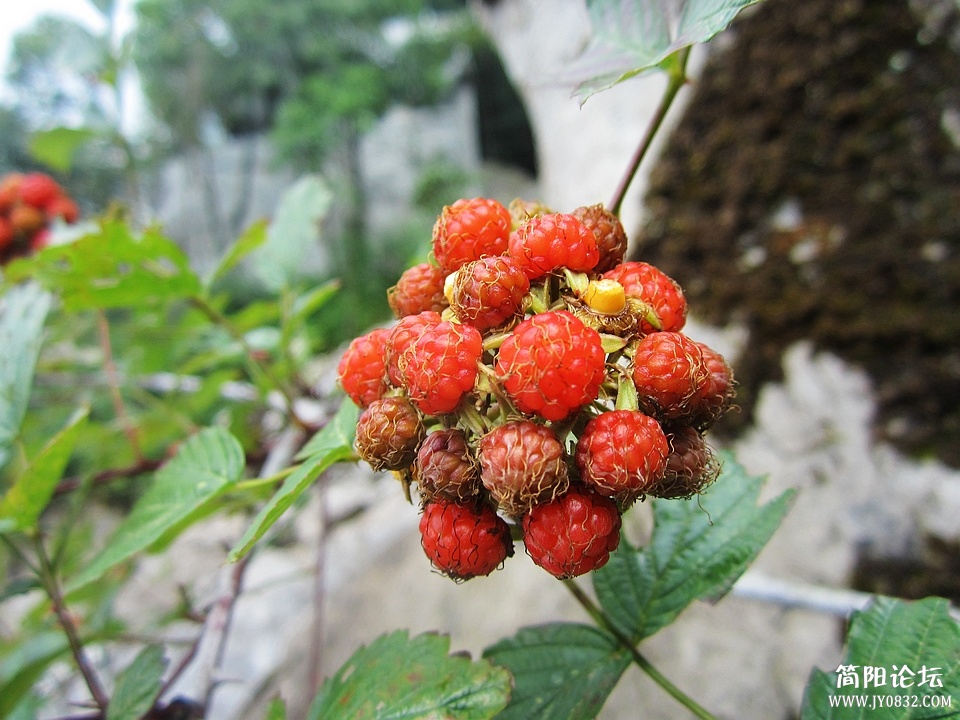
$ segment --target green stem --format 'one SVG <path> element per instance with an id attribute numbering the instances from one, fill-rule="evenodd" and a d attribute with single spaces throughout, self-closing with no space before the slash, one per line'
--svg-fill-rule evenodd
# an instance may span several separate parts
<path id="1" fill-rule="evenodd" d="M 267 477 L 255 478 L 238 482 L 232 488 L 232 492 L 243 492 L 257 489 L 275 484 L 280 481 L 283 480 L 301 467 L 300 465 L 293 465 Z"/>
<path id="2" fill-rule="evenodd" d="M 105 715 L 109 699 L 90 661 L 85 652 L 76 627 L 65 605 L 63 594 L 54 569 L 41 540 L 38 536 L 35 541 L 35 548 L 39 563 L 39 577 L 51 602 L 53 610 L 66 636 L 72 655 L 93 699 L 102 715 Z"/>
<path id="3" fill-rule="evenodd" d="M 189 301 L 193 306 L 207 317 L 210 321 L 224 329 L 242 347 L 251 374 L 273 388 L 280 392 L 284 399 L 293 420 L 299 425 L 306 427 L 305 423 L 295 414 L 293 394 L 285 383 L 273 372 L 271 368 L 257 359 L 257 355 L 253 347 L 247 341 L 242 332 L 224 315 L 201 296 L 192 296 Z"/>
<path id="4" fill-rule="evenodd" d="M 103 356 L 103 365 L 107 377 L 115 413 L 128 440 L 136 460 L 141 462 L 144 458 L 140 445 L 136 427 L 132 422 L 127 412 L 121 391 L 119 374 L 114 360 L 110 335 L 109 321 L 104 310 L 100 309 L 97 314 L 99 339 Z"/>
<path id="5" fill-rule="evenodd" d="M 617 640 L 618 644 L 630 654 L 632 661 L 658 685 L 700 720 L 718 720 L 715 716 L 701 706 L 667 678 L 641 653 L 633 642 L 617 628 L 607 615 L 593 601 L 573 579 L 567 579 L 563 582 L 577 601 L 597 625 L 609 633 Z"/>
<path id="6" fill-rule="evenodd" d="M 625 173 L 608 206 L 609 211 L 619 216 L 624 198 L 628 189 L 653 141 L 676 96 L 687 80 L 685 69 L 690 50 L 689 46 L 679 50 L 665 62 L 668 78 L 668 85 L 652 120 Z"/>

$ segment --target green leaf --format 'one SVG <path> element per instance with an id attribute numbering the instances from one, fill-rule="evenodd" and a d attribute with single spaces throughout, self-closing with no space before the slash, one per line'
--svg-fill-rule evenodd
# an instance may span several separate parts
<path id="1" fill-rule="evenodd" d="M 297 457 L 306 458 L 306 462 L 285 479 L 280 488 L 262 508 L 242 537 L 230 552 L 229 559 L 234 562 L 246 555 L 253 547 L 322 472 L 335 463 L 353 455 L 353 442 L 358 410 L 350 400 L 344 400 L 336 416 L 310 440 Z"/>
<path id="2" fill-rule="evenodd" d="M 331 207 L 333 194 L 321 177 L 316 175 L 307 175 L 296 182 L 284 195 L 268 233 L 267 241 L 254 252 L 253 270 L 271 291 L 278 291 L 303 275 L 305 257 L 318 246 L 320 239 L 320 223 Z"/>
<path id="3" fill-rule="evenodd" d="M 264 243 L 267 238 L 267 222 L 259 221 L 254 223 L 235 241 L 221 258 L 219 262 L 207 279 L 205 284 L 208 288 L 232 269 L 246 256 Z"/>
<path id="4" fill-rule="evenodd" d="M 43 327 L 51 304 L 51 296 L 32 283 L 14 287 L 7 292 L 0 306 L 0 469 L 7 465 L 12 455 L 14 443 L 19 434 L 27 406 L 38 356 L 41 348 Z"/>
<path id="5" fill-rule="evenodd" d="M 359 416 L 359 409 L 351 400 L 344 399 L 335 415 L 328 424 L 315 434 L 297 454 L 296 459 L 303 460 L 316 455 L 322 455 L 343 447 L 352 448 L 355 439 L 356 427 Z"/>
<path id="6" fill-rule="evenodd" d="M 398 631 L 381 637 L 368 646 L 360 648 L 322 687 L 312 703 L 308 718 L 312 720 L 434 719 L 465 720 L 481 720 L 492 717 L 506 705 L 510 689 L 510 677 L 506 671 L 482 660 L 473 662 L 467 657 L 449 654 L 449 637 L 426 633 L 410 639 L 406 631 Z"/>
<path id="7" fill-rule="evenodd" d="M 14 710 L 29 693 L 34 686 L 43 676 L 50 665 L 69 653 L 69 646 L 66 640 L 62 638 L 51 650 L 33 655 L 29 660 L 18 667 L 16 671 L 9 676 L 0 679 L 0 718 L 8 718 Z"/>
<path id="8" fill-rule="evenodd" d="M 88 409 L 83 409 L 74 415 L 65 428 L 52 438 L 40 452 L 30 462 L 0 501 L 0 521 L 7 519 L 14 521 L 11 529 L 22 531 L 35 529 L 42 512 L 50 501 L 67 465 L 88 414 Z"/>
<path id="9" fill-rule="evenodd" d="M 110 221 L 103 224 L 99 231 L 84 236 L 71 243 L 49 247 L 33 257 L 19 259 L 9 264 L 6 271 L 8 279 L 17 280 L 33 277 L 44 286 L 62 296 L 64 308 L 70 310 L 117 307 L 145 307 L 196 294 L 200 291 L 200 279 L 190 270 L 188 258 L 177 245 L 154 229 L 149 229 L 137 238 L 123 222 Z"/>
<path id="10" fill-rule="evenodd" d="M 677 51 L 693 44 L 706 42 L 726 28 L 743 8 L 760 0 L 587 0 L 593 33 L 590 44 L 582 55 L 563 75 L 577 83 L 575 94 L 582 103 L 591 95 L 638 75 L 656 69 Z"/>
<path id="11" fill-rule="evenodd" d="M 540 720 L 571 720 L 595 718 L 624 671 L 631 662 L 630 656 L 611 635 L 595 627 L 570 623 L 555 623 L 521 629 L 514 637 L 502 640 L 485 651 L 484 658 L 511 671 L 514 681 L 514 688 L 508 707 L 498 716 L 498 720 L 526 720 L 531 717 Z"/>
<path id="12" fill-rule="evenodd" d="M 107 720 L 138 720 L 151 709 L 161 688 L 161 679 L 167 663 L 162 646 L 152 645 L 144 648 L 124 671 L 118 676 L 116 686 L 107 710 Z"/>
<path id="13" fill-rule="evenodd" d="M 265 720 L 286 720 L 287 715 L 286 710 L 286 706 L 284 702 L 280 697 L 272 699 L 267 709 Z"/>
<path id="14" fill-rule="evenodd" d="M 910 602 L 878 595 L 865 610 L 852 614 L 845 655 L 837 670 L 828 673 L 815 668 L 808 682 L 801 711 L 802 720 L 914 720 L 954 717 L 960 712 L 960 623 L 950 616 L 948 601 L 939 597 Z M 857 707 L 858 697 L 868 701 L 865 707 Z M 868 675 L 877 680 L 864 687 Z M 879 669 L 883 672 L 883 682 L 878 681 Z"/>
<path id="15" fill-rule="evenodd" d="M 302 295 L 296 299 L 290 321 L 293 326 L 297 326 L 325 305 L 336 293 L 340 287 L 340 283 L 336 280 L 325 283 Z"/>
<path id="16" fill-rule="evenodd" d="M 648 547 L 639 550 L 624 541 L 606 565 L 593 573 L 593 583 L 601 605 L 619 630 L 635 641 L 648 637 L 671 622 L 695 599 L 715 599 L 725 594 L 776 531 L 788 509 L 793 494 L 791 490 L 762 506 L 756 504 L 764 480 L 747 476 L 744 469 L 729 455 L 725 455 L 722 473 L 716 482 L 702 495 L 685 500 L 654 500 L 654 530 Z"/>
<path id="17" fill-rule="evenodd" d="M 68 172 L 71 168 L 74 156 L 79 147 L 98 136 L 98 132 L 88 129 L 76 129 L 64 127 L 59 127 L 48 130 L 40 131 L 31 134 L 28 148 L 31 155 L 38 161 L 59 172 Z"/>
<path id="18" fill-rule="evenodd" d="M 223 428 L 206 428 L 190 438 L 181 446 L 176 455 L 157 472 L 153 483 L 118 528 L 102 552 L 68 584 L 67 589 L 71 592 L 98 579 L 108 570 L 134 556 L 165 536 L 173 529 L 184 527 L 183 521 L 196 513 L 209 502 L 229 489 L 242 475 L 245 464 L 244 452 L 238 440 Z"/>

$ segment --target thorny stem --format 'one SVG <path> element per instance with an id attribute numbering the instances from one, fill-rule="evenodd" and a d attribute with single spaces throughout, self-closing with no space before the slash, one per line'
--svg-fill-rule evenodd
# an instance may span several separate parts
<path id="1" fill-rule="evenodd" d="M 669 59 L 666 67 L 668 76 L 668 84 L 659 106 L 627 169 L 608 206 L 609 211 L 619 216 L 622 204 L 628 188 L 635 176 L 643 159 L 648 151 L 679 90 L 683 87 L 687 80 L 685 69 L 690 50 L 689 46 L 679 50 Z"/>
<path id="2" fill-rule="evenodd" d="M 131 421 L 126 409 L 121 392 L 119 375 L 113 356 L 109 324 L 105 311 L 101 309 L 98 313 L 98 323 L 99 339 L 103 356 L 103 364 L 107 377 L 116 416 L 120 422 L 127 437 L 135 457 L 139 462 L 144 460 L 139 441 L 136 428 Z"/>
<path id="3" fill-rule="evenodd" d="M 194 296 L 190 298 L 190 303 L 213 323 L 223 328 L 242 348 L 252 374 L 261 378 L 269 385 L 276 389 L 283 397 L 294 422 L 302 427 L 306 428 L 307 424 L 296 415 L 293 395 L 288 386 L 272 372 L 270 368 L 259 360 L 256 352 L 236 326 L 224 315 L 200 296 Z"/>
<path id="4" fill-rule="evenodd" d="M 77 630 L 64 602 L 64 597 L 54 570 L 48 557 L 41 538 L 37 537 L 35 541 L 35 548 L 39 563 L 40 579 L 51 601 L 53 610 L 66 636 L 72 655 L 98 709 L 105 715 L 109 699 L 81 643 Z"/>
<path id="5" fill-rule="evenodd" d="M 566 579 L 562 581 L 574 597 L 595 623 L 614 637 L 620 646 L 630 654 L 632 661 L 658 685 L 672 697 L 689 710 L 693 715 L 701 720 L 718 720 L 715 716 L 698 704 L 665 676 L 641 653 L 633 642 L 617 628 L 607 615 L 593 601 L 573 579 Z"/>

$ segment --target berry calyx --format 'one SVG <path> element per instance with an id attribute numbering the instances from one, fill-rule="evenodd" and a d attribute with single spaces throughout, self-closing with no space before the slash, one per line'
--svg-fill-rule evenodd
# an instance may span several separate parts
<path id="1" fill-rule="evenodd" d="M 508 256 L 488 256 L 464 265 L 454 274 L 450 291 L 450 305 L 457 318 L 481 330 L 498 326 L 517 315 L 521 310 L 524 298 L 530 288 L 530 281 L 514 259 Z"/>
<path id="2" fill-rule="evenodd" d="M 660 480 L 664 472 L 670 448 L 665 434 L 657 420 L 638 411 L 628 410 L 612 410 L 594 417 L 586 425 L 577 444 L 575 458 L 583 482 L 602 495 L 616 499 L 621 507 L 625 507 L 644 495 Z"/>
<path id="3" fill-rule="evenodd" d="M 645 333 L 660 331 L 675 332 L 681 330 L 685 324 L 687 308 L 686 301 L 679 285 L 671 278 L 654 266 L 643 262 L 624 262 L 603 274 L 603 278 L 615 280 L 622 285 L 628 298 L 634 298 L 641 301 L 652 309 L 659 321 L 659 327 L 645 320 L 641 320 L 641 330 Z"/>
<path id="4" fill-rule="evenodd" d="M 568 492 L 547 503 L 536 505 L 522 520 L 524 542 L 527 553 L 535 563 L 557 578 L 564 579 L 579 576 L 603 566 L 620 543 L 621 514 L 612 500 L 585 488 L 571 488 Z"/>
<path id="5" fill-rule="evenodd" d="M 396 318 L 418 314 L 425 311 L 442 312 L 447 306 L 444 290 L 445 273 L 439 268 L 428 263 L 423 263 L 414 266 L 403 272 L 397 283 L 387 291 L 388 303 Z"/>
<path id="6" fill-rule="evenodd" d="M 531 421 L 512 421 L 496 427 L 480 439 L 478 451 L 481 481 L 495 503 L 508 515 L 520 516 L 535 505 L 553 498 L 567 489 L 569 483 L 563 447 L 552 430 Z"/>
<path id="7" fill-rule="evenodd" d="M 483 351 L 482 337 L 479 331 L 471 326 L 445 321 L 425 327 L 417 340 L 403 351 L 398 361 L 404 387 L 413 403 L 423 412 L 430 415 L 449 413 L 456 409 L 464 395 L 473 388 L 478 373 L 477 364 Z"/>
<path id="8" fill-rule="evenodd" d="M 506 522 L 487 506 L 474 504 L 461 504 L 444 500 L 439 500 L 426 504 L 419 524 L 424 552 L 436 568 L 454 580 L 465 580 L 480 576 L 486 576 L 499 567 L 505 559 L 513 554 L 513 545 L 509 527 Z"/>
<path id="9" fill-rule="evenodd" d="M 366 408 L 374 401 L 380 399 L 389 388 L 385 362 L 386 347 L 391 333 L 391 329 L 379 328 L 352 340 L 338 364 L 338 378 L 341 386 L 351 399 L 361 408 Z"/>
<path id="10" fill-rule="evenodd" d="M 501 345 L 495 371 L 502 378 L 503 386 L 521 411 L 525 413 L 535 413 L 549 420 L 557 421 L 566 417 L 574 410 L 594 400 L 605 377 L 605 356 L 599 334 L 568 311 L 558 310 L 535 315 L 521 322 Z"/>
<path id="11" fill-rule="evenodd" d="M 560 213 L 536 215 L 510 235 L 508 253 L 516 259 L 530 280 L 539 278 L 561 268 L 577 272 L 586 272 L 592 270 L 598 262 L 599 254 L 596 238 L 591 230 L 572 215 Z"/>
<path id="12" fill-rule="evenodd" d="M 499 255 L 506 252 L 511 226 L 511 217 L 507 208 L 495 200 L 483 198 L 461 199 L 451 205 L 444 207 L 433 228 L 433 250 L 435 258 L 441 269 L 447 273 L 453 272 L 463 265 L 486 255 Z"/>
<path id="13" fill-rule="evenodd" d="M 375 470 L 401 470 L 409 467 L 416 457 L 417 450 L 425 435 L 425 431 L 419 415 L 411 403 L 405 397 L 391 396 L 373 402 L 359 417 L 356 432 L 355 446 L 358 454 Z"/>

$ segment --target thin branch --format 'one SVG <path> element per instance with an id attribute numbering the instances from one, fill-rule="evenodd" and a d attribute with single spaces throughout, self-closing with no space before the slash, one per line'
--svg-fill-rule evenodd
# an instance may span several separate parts
<path id="1" fill-rule="evenodd" d="M 144 458 L 134 463 L 125 467 L 107 469 L 94 475 L 90 481 L 91 485 L 104 485 L 118 480 L 132 477 L 157 470 L 163 465 L 166 459 L 155 460 Z M 63 479 L 55 488 L 55 495 L 61 495 L 72 492 L 80 488 L 84 482 L 84 478 L 77 476 Z"/>
<path id="2" fill-rule="evenodd" d="M 38 537 L 35 542 L 36 553 L 39 561 L 40 579 L 51 601 L 52 608 L 67 638 L 71 653 L 97 707 L 103 715 L 105 713 L 110 700 L 92 664 L 87 656 L 72 618 L 66 607 L 60 585 L 43 544 L 42 539 Z"/>
<path id="3" fill-rule="evenodd" d="M 693 714 L 702 720 L 718 720 L 715 716 L 697 703 L 664 675 L 643 655 L 639 651 L 635 644 L 619 630 L 609 618 L 572 579 L 562 581 L 577 601 L 590 616 L 597 625 L 609 633 L 617 640 L 618 644 L 630 654 L 632 661 L 658 685 Z"/>
<path id="4" fill-rule="evenodd" d="M 674 57 L 674 61 L 668 66 L 668 85 L 655 114 L 650 123 L 637 149 L 608 206 L 609 211 L 619 216 L 625 195 L 667 114 L 676 96 L 687 80 L 685 70 L 690 50 L 689 46 L 677 51 Z"/>
<path id="5" fill-rule="evenodd" d="M 105 311 L 101 309 L 98 313 L 98 324 L 99 338 L 103 359 L 103 364 L 108 380 L 115 413 L 122 426 L 124 433 L 127 437 L 136 459 L 142 460 L 143 456 L 139 442 L 137 431 L 128 414 L 121 394 L 119 374 L 113 356 L 109 324 Z"/>

